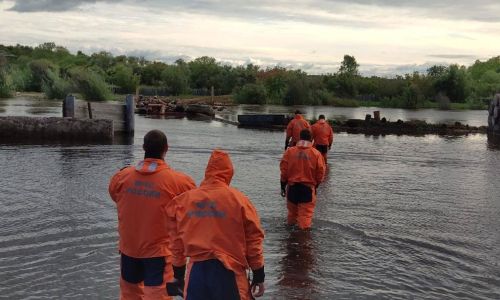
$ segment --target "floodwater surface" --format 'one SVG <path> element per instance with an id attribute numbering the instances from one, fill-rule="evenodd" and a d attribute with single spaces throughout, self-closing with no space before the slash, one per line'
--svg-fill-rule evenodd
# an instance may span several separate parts
<path id="1" fill-rule="evenodd" d="M 498 145 L 484 135 L 449 137 L 430 135 L 424 137 L 396 136 L 375 137 L 356 134 L 337 134 L 330 154 L 326 180 L 319 188 L 314 224 L 311 233 L 287 229 L 285 225 L 286 212 L 285 201 L 280 197 L 279 162 L 283 152 L 284 133 L 280 132 L 243 129 L 217 122 L 147 118 L 136 116 L 136 136 L 131 145 L 13 145 L 0 142 L 0 295 L 6 299 L 118 299 L 119 259 L 117 248 L 117 219 L 115 207 L 107 192 L 110 176 L 124 166 L 136 163 L 143 158 L 142 137 L 150 129 L 161 129 L 168 135 L 170 146 L 166 160 L 171 166 L 190 175 L 199 184 L 212 149 L 219 147 L 229 151 L 236 169 L 232 184 L 250 197 L 259 212 L 265 232 L 266 294 L 262 299 L 500 299 L 500 151 Z M 59 114 L 61 108 L 57 105 L 43 114 Z M 3 110 L 13 112 L 9 103 Z M 30 114 L 17 108 L 21 114 Z"/>

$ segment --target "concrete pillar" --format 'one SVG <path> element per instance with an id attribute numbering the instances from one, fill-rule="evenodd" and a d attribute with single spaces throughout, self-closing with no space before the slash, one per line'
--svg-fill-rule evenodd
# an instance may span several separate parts
<path id="1" fill-rule="evenodd" d="M 125 132 L 128 134 L 132 135 L 134 134 L 135 122 L 134 115 L 135 111 L 135 107 L 134 96 L 130 94 L 126 96 L 125 101 L 124 119 L 125 121 Z"/>
<path id="2" fill-rule="evenodd" d="M 69 117 L 74 118 L 75 116 L 75 103 L 76 99 L 75 96 L 69 95 L 64 99 L 63 104 L 63 117 Z"/>

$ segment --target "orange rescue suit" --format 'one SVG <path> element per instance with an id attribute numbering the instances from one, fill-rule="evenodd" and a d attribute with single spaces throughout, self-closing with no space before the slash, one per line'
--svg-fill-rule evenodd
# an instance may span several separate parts
<path id="1" fill-rule="evenodd" d="M 241 300 L 250 299 L 249 284 L 245 274 L 247 269 L 257 270 L 264 266 L 263 249 L 264 234 L 256 210 L 248 198 L 238 190 L 229 186 L 233 173 L 233 167 L 228 154 L 220 150 L 215 150 L 212 154 L 207 166 L 204 179 L 199 188 L 185 193 L 168 205 L 169 227 L 173 242 L 171 249 L 174 257 L 173 262 L 174 266 L 181 266 L 186 264 L 186 257 L 190 257 L 186 280 L 185 297 L 187 297 L 189 285 L 189 271 L 194 263 L 214 259 L 220 260 L 225 268 L 234 272 Z"/>
<path id="2" fill-rule="evenodd" d="M 314 142 L 314 147 L 319 146 L 324 148 L 324 152 L 322 154 L 326 164 L 327 158 L 327 147 L 330 148 L 333 142 L 334 135 L 332 127 L 323 119 L 321 119 L 311 126 L 312 135 Z"/>
<path id="3" fill-rule="evenodd" d="M 161 159 L 145 159 L 135 167 L 131 166 L 123 169 L 112 177 L 109 187 L 110 196 L 117 205 L 119 226 L 119 250 L 128 256 L 136 258 L 145 258 L 167 256 L 171 255 L 169 248 L 169 239 L 164 211 L 164 207 L 175 197 L 187 191 L 196 187 L 194 181 L 186 175 L 172 169 Z"/>
<path id="4" fill-rule="evenodd" d="M 295 146 L 295 145 L 300 139 L 300 132 L 304 129 L 310 128 L 311 127 L 308 121 L 304 119 L 302 115 L 296 113 L 295 118 L 291 120 L 287 126 L 286 132 L 286 136 L 287 140 L 291 137 L 291 140 L 289 146 Z"/>
<path id="5" fill-rule="evenodd" d="M 187 191 L 196 187 L 194 181 L 189 177 L 172 169 L 161 159 L 146 159 L 134 167 L 126 167 L 112 177 L 109 187 L 110 196 L 117 205 L 119 233 L 119 248 L 121 255 L 120 300 L 127 300 L 144 299 L 142 300 L 173 299 L 166 294 L 166 282 L 170 282 L 173 278 L 171 261 L 170 242 L 167 227 L 167 219 L 165 213 L 165 206 L 175 197 Z M 135 267 L 129 268 L 123 264 L 125 259 L 140 265 L 142 261 L 160 258 L 164 258 L 163 272 L 149 268 Z M 130 281 L 125 274 L 132 274 L 142 279 Z M 159 281 L 152 282 L 152 276 L 159 277 Z"/>
<path id="6" fill-rule="evenodd" d="M 302 229 L 306 229 L 311 228 L 316 200 L 316 187 L 323 181 L 325 173 L 325 164 L 321 153 L 313 147 L 311 141 L 300 140 L 295 147 L 289 148 L 284 154 L 280 164 L 281 177 L 281 181 L 287 183 L 287 200 L 288 216 L 287 220 L 289 225 L 296 224 Z M 312 200 L 305 203 L 291 203 L 289 194 L 290 188 L 298 183 L 308 187 L 312 190 Z"/>
<path id="7" fill-rule="evenodd" d="M 328 145 L 330 146 L 332 144 L 334 135 L 332 127 L 323 119 L 321 119 L 311 126 L 311 130 L 313 139 L 315 145 Z"/>

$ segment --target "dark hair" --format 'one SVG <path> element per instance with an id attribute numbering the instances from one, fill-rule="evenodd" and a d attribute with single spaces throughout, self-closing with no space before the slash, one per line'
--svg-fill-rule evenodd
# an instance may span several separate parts
<path id="1" fill-rule="evenodd" d="M 161 159 L 163 154 L 168 148 L 168 144 L 166 135 L 162 131 L 158 130 L 150 130 L 144 137 L 144 141 L 143 148 L 145 152 L 145 158 L 154 158 Z"/>
<path id="2" fill-rule="evenodd" d="M 319 114 L 319 119 L 325 119 L 325 117 L 322 113 L 320 116 Z"/>
<path id="3" fill-rule="evenodd" d="M 312 139 L 311 133 L 309 129 L 304 129 L 300 131 L 300 140 L 304 140 L 311 141 Z"/>
<path id="4" fill-rule="evenodd" d="M 301 114 L 303 113 L 299 110 L 295 110 L 295 114 Z"/>

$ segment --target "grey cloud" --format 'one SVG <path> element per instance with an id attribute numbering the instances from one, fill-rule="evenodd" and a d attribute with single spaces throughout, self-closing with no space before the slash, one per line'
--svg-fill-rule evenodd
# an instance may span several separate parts
<path id="1" fill-rule="evenodd" d="M 478 57 L 474 55 L 460 54 L 434 54 L 430 55 L 426 55 L 431 58 L 448 59 L 462 59 L 473 60 L 478 59 Z"/>
<path id="2" fill-rule="evenodd" d="M 94 0 L 16 0 L 14 6 L 13 6 L 7 10 L 19 12 L 42 12 L 40 11 L 57 12 L 70 11 L 78 8 L 83 5 L 90 4 L 94 4 L 97 2 L 121 2 L 121 0 L 114 1 L 112 0 L 100 0 L 102 1 Z"/>
<path id="3" fill-rule="evenodd" d="M 253 18 L 265 20 L 273 20 L 280 19 L 306 21 L 313 23 L 322 23 L 329 22 L 336 25 L 334 17 L 316 16 L 309 13 L 310 9 L 319 10 L 332 14 L 339 14 L 355 15 L 360 8 L 352 6 L 355 4 L 367 7 L 373 7 L 407 9 L 408 17 L 427 17 L 445 19 L 465 19 L 489 22 L 499 22 L 500 4 L 497 0 L 477 0 L 473 2 L 469 0 L 443 0 L 439 1 L 431 0 L 341 0 L 334 1 L 324 0 L 297 1 L 291 0 L 262 1 L 258 0 L 236 0 L 216 1 L 196 0 L 192 1 L 174 0 L 161 1 L 157 0 L 148 0 L 144 2 L 136 0 L 122 0 L 127 2 L 145 3 L 167 9 L 206 13 L 225 16 Z M 363 24 L 368 23 L 375 23 L 379 20 L 364 20 L 353 18 L 350 22 Z M 295 12 L 291 13 L 285 8 L 296 8 Z M 378 16 L 377 19 L 384 17 Z"/>
<path id="4" fill-rule="evenodd" d="M 16 0 L 14 5 L 10 10 L 22 12 L 49 11 L 66 11 L 76 9 L 85 4 L 90 4 L 98 2 L 109 2 L 124 3 L 149 8 L 153 11 L 159 9 L 171 11 L 210 14 L 218 16 L 264 21 L 289 20 L 345 26 L 362 27 L 375 26 L 383 16 L 378 16 L 367 20 L 355 17 L 360 8 L 352 6 L 355 4 L 367 7 L 373 7 L 405 9 L 409 18 L 416 17 L 427 17 L 445 19 L 464 19 L 488 22 L 499 22 L 500 4 L 497 0 L 439 0 L 339 0 L 335 1 L 323 0 L 296 1 L 292 0 L 277 0 L 273 1 L 251 0 L 195 0 L 189 1 L 179 0 L 69 0 Z M 320 16 L 310 13 L 311 9 L 319 10 L 328 14 Z M 353 15 L 351 19 L 338 19 L 335 14 Z"/>
<path id="5" fill-rule="evenodd" d="M 23 1 L 16 1 L 13 7 L 10 8 L 11 11 L 24 12 L 50 11 L 66 11 L 71 10 L 75 8 L 84 3 L 95 3 L 95 1 L 89 0 L 66 1 L 50 0 L 27 0 Z"/>

